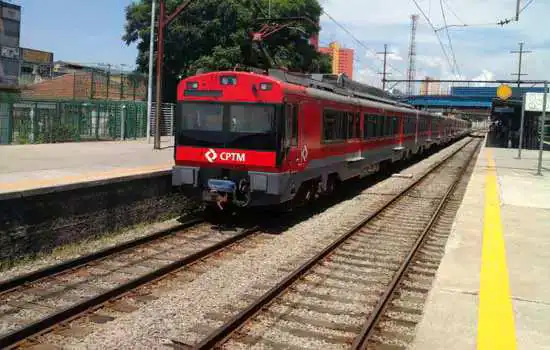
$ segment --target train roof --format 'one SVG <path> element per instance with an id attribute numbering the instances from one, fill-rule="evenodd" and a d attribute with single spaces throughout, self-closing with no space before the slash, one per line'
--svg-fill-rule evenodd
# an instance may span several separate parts
<path id="1" fill-rule="evenodd" d="M 396 97 L 381 89 L 354 81 L 350 79 L 344 74 L 305 74 L 285 71 L 278 69 L 269 69 L 267 72 L 258 70 L 246 71 L 241 70 L 229 71 L 220 71 L 204 73 L 182 79 L 181 86 L 183 89 L 183 83 L 190 80 L 199 78 L 208 79 L 207 76 L 218 75 L 231 74 L 244 76 L 255 77 L 264 81 L 272 81 L 288 91 L 302 91 L 307 95 L 342 103 L 352 104 L 360 106 L 390 110 L 395 112 L 408 113 L 415 113 L 419 115 L 431 116 L 437 118 L 447 119 L 447 117 L 433 113 L 416 109 L 412 105 L 401 102 Z"/>
<path id="2" fill-rule="evenodd" d="M 377 108 L 384 108 L 388 109 L 388 104 L 393 111 L 405 112 L 415 112 L 426 115 L 433 115 L 433 114 L 415 109 L 412 105 L 401 102 L 385 91 L 374 87 L 351 80 L 344 74 L 308 74 L 292 73 L 276 69 L 270 69 L 267 74 L 273 78 L 288 84 L 299 85 L 305 87 L 309 94 L 321 98 L 328 98 L 339 102 L 352 103 Z"/>

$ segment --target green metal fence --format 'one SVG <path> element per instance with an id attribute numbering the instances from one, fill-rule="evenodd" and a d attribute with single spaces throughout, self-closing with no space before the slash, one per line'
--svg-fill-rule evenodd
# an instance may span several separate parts
<path id="1" fill-rule="evenodd" d="M 137 101 L 54 101 L 7 100 L 5 98 L 0 100 L 0 144 L 52 143 L 61 142 L 101 140 L 134 139 L 146 136 L 147 109 L 145 102 Z"/>

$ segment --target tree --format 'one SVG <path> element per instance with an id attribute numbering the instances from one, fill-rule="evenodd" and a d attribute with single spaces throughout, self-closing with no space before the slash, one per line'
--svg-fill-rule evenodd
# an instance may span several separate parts
<path id="1" fill-rule="evenodd" d="M 267 0 L 195 0 L 165 29 L 164 94 L 168 100 L 175 100 L 176 85 L 179 79 L 196 74 L 197 70 L 208 71 L 233 69 L 238 65 L 256 67 L 263 67 L 262 56 L 251 40 L 251 33 L 260 29 L 264 21 L 258 20 L 267 17 Z M 293 71 L 328 72 L 331 66 L 330 57 L 319 53 L 308 43 L 308 38 L 317 33 L 319 29 L 307 21 L 301 21 L 276 33 L 265 40 L 265 46 L 277 63 Z M 139 72 L 147 73 L 149 52 L 151 0 L 138 0 L 126 7 L 126 18 L 125 33 L 122 38 L 127 45 L 137 42 L 138 54 L 136 61 Z M 321 13 L 321 8 L 317 0 L 272 0 L 272 17 L 309 17 L 317 24 Z M 165 0 L 167 13 L 172 13 L 182 0 Z"/>

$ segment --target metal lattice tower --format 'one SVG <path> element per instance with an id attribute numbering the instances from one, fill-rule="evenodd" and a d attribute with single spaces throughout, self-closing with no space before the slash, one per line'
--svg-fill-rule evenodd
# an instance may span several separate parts
<path id="1" fill-rule="evenodd" d="M 408 82 L 407 83 L 407 88 L 406 92 L 410 97 L 413 93 L 413 82 L 412 82 L 415 78 L 416 70 L 415 66 L 416 60 L 416 35 L 417 23 L 419 16 L 415 14 L 411 16 L 412 22 L 411 29 L 411 33 L 409 53 L 408 58 L 409 56 L 409 65 L 407 73 Z"/>

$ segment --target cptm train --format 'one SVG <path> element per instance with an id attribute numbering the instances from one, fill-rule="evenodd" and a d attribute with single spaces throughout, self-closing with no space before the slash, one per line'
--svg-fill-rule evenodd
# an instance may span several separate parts
<path id="1" fill-rule="evenodd" d="M 175 160 L 172 176 L 173 185 L 182 188 L 187 194 L 208 204 L 222 208 L 230 204 L 237 207 L 272 206 L 278 205 L 291 206 L 309 201 L 321 194 L 330 194 L 340 182 L 377 172 L 384 165 L 409 158 L 430 148 L 463 137 L 469 132 L 471 125 L 469 121 L 430 114 L 393 100 L 382 91 L 350 80 L 343 75 L 298 75 L 271 69 L 268 74 L 235 71 L 207 73 L 187 78 L 179 83 L 177 91 L 178 102 L 176 115 Z"/>

